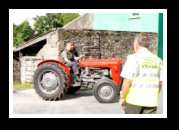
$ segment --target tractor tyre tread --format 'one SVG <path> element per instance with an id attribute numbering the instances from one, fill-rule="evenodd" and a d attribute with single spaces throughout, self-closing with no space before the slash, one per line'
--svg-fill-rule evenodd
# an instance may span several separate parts
<path id="1" fill-rule="evenodd" d="M 107 79 L 109 78 L 105 78 L 103 79 L 99 79 L 94 86 L 93 93 L 96 99 L 101 103 L 112 103 L 117 102 L 118 98 L 118 90 L 119 90 L 116 86 L 112 81 L 113 80 Z M 98 90 L 104 85 L 110 85 L 112 88 L 114 92 L 114 93 L 111 99 L 107 100 L 103 99 L 98 95 Z"/>
<path id="2" fill-rule="evenodd" d="M 65 94 L 64 90 L 66 86 L 65 85 L 65 77 L 63 73 L 63 70 L 60 68 L 59 68 L 57 64 L 42 64 L 44 65 L 40 65 L 37 69 L 34 74 L 33 80 L 34 88 L 37 94 L 45 100 L 47 100 L 51 101 L 63 99 L 63 98 Z M 38 85 L 38 78 L 39 74 L 43 73 L 44 70 L 52 70 L 56 72 L 57 73 L 61 83 L 60 87 L 52 94 L 47 94 L 41 91 Z"/>

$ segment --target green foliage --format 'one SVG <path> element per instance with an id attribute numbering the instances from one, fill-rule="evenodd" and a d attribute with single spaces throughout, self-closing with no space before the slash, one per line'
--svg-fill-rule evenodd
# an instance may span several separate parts
<path id="1" fill-rule="evenodd" d="M 47 17 L 45 16 L 38 16 L 34 19 L 35 21 L 34 25 L 35 31 L 36 32 L 39 34 L 43 33 L 44 32 L 48 31 L 49 28 L 47 22 L 48 24 L 47 19 Z"/>
<path id="2" fill-rule="evenodd" d="M 38 16 L 33 20 L 35 20 L 34 27 L 35 30 L 37 34 L 39 34 L 44 33 L 48 31 L 52 28 L 56 27 L 60 27 L 64 24 L 63 23 L 60 16 L 62 14 L 56 14 L 58 15 L 54 14 L 48 14 L 45 16 Z"/>
<path id="3" fill-rule="evenodd" d="M 64 25 L 76 18 L 80 16 L 78 13 L 64 13 L 62 14 Z"/>
<path id="4" fill-rule="evenodd" d="M 63 20 L 60 13 L 55 13 L 51 14 L 47 14 L 46 16 L 38 16 L 34 19 L 35 21 L 34 26 L 34 30 L 35 30 L 37 34 L 39 34 L 47 32 L 51 29 L 53 28 L 62 27 L 63 25 Z"/>
<path id="5" fill-rule="evenodd" d="M 30 25 L 28 21 L 25 21 L 23 22 L 19 25 L 13 25 L 13 37 L 14 43 L 13 44 L 14 46 L 18 46 L 22 43 L 30 38 L 33 34 L 33 30 Z"/>
<path id="6" fill-rule="evenodd" d="M 35 21 L 34 25 L 34 29 L 37 34 L 39 34 L 47 32 L 51 29 L 53 28 L 62 27 L 66 24 L 79 16 L 79 14 L 77 13 L 48 13 L 44 16 L 38 16 L 34 19 Z"/>
<path id="7" fill-rule="evenodd" d="M 32 89 L 33 87 L 32 83 L 25 83 L 13 82 L 13 90 L 27 89 Z"/>
<path id="8" fill-rule="evenodd" d="M 79 16 L 79 14 L 77 13 L 48 13 L 44 16 L 37 16 L 33 19 L 35 20 L 34 25 L 34 31 L 31 27 L 28 21 L 25 21 L 23 22 L 19 25 L 13 25 L 13 37 L 14 43 L 13 43 L 15 47 L 19 46 L 21 44 L 25 41 L 31 38 L 34 34 L 39 35 L 47 32 L 53 28 L 62 27 L 66 24 Z"/>
<path id="9" fill-rule="evenodd" d="M 63 21 L 62 14 L 60 13 L 48 13 L 47 16 L 50 26 L 50 28 L 62 27 L 63 25 Z"/>

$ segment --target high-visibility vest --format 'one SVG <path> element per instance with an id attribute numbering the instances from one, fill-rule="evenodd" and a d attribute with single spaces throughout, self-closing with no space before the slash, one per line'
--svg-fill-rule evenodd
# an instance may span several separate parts
<path id="1" fill-rule="evenodd" d="M 126 97 L 126 102 L 131 104 L 140 106 L 153 107 L 158 105 L 159 91 L 159 82 L 160 72 L 161 60 L 156 56 L 151 53 L 151 54 L 146 55 L 137 59 L 138 73 L 134 78 L 131 86 Z"/>

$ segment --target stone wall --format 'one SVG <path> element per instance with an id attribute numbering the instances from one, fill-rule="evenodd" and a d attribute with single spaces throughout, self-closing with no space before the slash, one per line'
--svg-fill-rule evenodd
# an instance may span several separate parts
<path id="1" fill-rule="evenodd" d="M 18 59 L 13 58 L 13 81 L 20 82 L 20 61 L 16 60 Z"/>
<path id="2" fill-rule="evenodd" d="M 101 32 L 100 35 L 100 44 L 101 56 L 105 58 L 110 57 L 119 57 L 123 59 L 124 60 L 126 59 L 127 55 L 134 53 L 133 47 L 133 43 L 135 36 L 139 33 L 135 32 Z M 157 35 L 154 33 L 149 33 L 150 35 L 149 41 L 150 43 L 150 50 L 154 53 L 156 53 L 157 47 L 157 43 L 156 39 Z"/>
<path id="3" fill-rule="evenodd" d="M 60 35 L 62 35 L 62 37 L 61 41 L 65 43 L 64 44 L 63 47 L 69 41 L 73 41 L 75 42 L 78 49 L 81 54 L 85 54 L 87 57 L 102 58 L 121 57 L 124 61 L 128 55 L 133 53 L 133 45 L 134 37 L 140 32 L 128 32 L 108 31 L 104 31 L 84 30 L 63 30 Z M 157 34 L 155 33 L 149 33 L 150 35 L 149 41 L 150 43 L 150 50 L 154 53 L 158 52 L 157 51 Z"/>
<path id="4" fill-rule="evenodd" d="M 59 38 L 58 31 L 55 30 L 55 31 L 49 33 L 46 40 L 47 41 L 46 43 L 40 50 L 37 54 L 36 56 L 41 57 L 43 57 L 45 59 L 57 59 L 58 54 Z"/>
<path id="5" fill-rule="evenodd" d="M 119 57 L 123 59 L 124 60 L 126 59 L 127 55 L 133 53 L 133 45 L 134 37 L 140 32 L 134 32 L 114 31 L 108 31 L 88 30 L 81 30 L 63 29 L 59 29 L 59 30 L 52 32 L 47 39 L 47 44 L 38 52 L 37 56 L 42 56 L 46 59 L 47 58 L 56 59 L 59 52 L 63 50 L 67 42 L 72 41 L 74 41 L 77 47 L 78 51 L 82 54 L 86 55 L 86 57 L 103 58 Z M 150 46 L 150 50 L 154 53 L 158 52 L 157 51 L 157 34 L 155 33 L 150 33 L 150 39 L 149 37 Z"/>
<path id="6" fill-rule="evenodd" d="M 64 45 L 64 48 L 67 42 L 72 41 L 76 44 L 78 52 L 81 54 L 85 54 L 88 57 L 96 57 L 100 58 L 101 53 L 100 52 L 100 43 L 99 38 L 100 38 L 98 33 L 97 31 L 81 30 L 63 30 L 59 33 L 61 33 L 63 39 L 60 39 L 63 41 Z M 60 50 L 64 50 L 62 49 L 60 48 Z"/>
<path id="7" fill-rule="evenodd" d="M 21 83 L 29 82 L 33 82 L 32 81 L 33 76 L 34 74 L 35 69 L 36 71 L 37 65 L 39 62 L 40 60 L 41 62 L 40 58 L 32 56 L 25 56 L 20 59 L 21 63 L 21 67 L 20 71 L 21 75 Z"/>

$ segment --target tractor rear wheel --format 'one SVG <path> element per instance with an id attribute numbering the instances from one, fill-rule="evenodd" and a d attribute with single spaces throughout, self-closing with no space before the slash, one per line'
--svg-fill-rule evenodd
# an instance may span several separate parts
<path id="1" fill-rule="evenodd" d="M 102 103 L 112 103 L 117 101 L 118 94 L 118 90 L 116 86 L 112 81 L 112 80 L 105 78 L 106 79 L 102 79 L 98 80 L 94 86 L 94 95 L 97 100 Z"/>
<path id="2" fill-rule="evenodd" d="M 40 66 L 39 66 L 35 72 L 33 82 L 34 80 L 34 87 L 36 91 L 39 96 L 46 100 L 57 100 L 62 99 L 65 93 L 65 77 L 62 69 L 57 66 L 59 65 L 53 64 L 44 64 Z"/>

